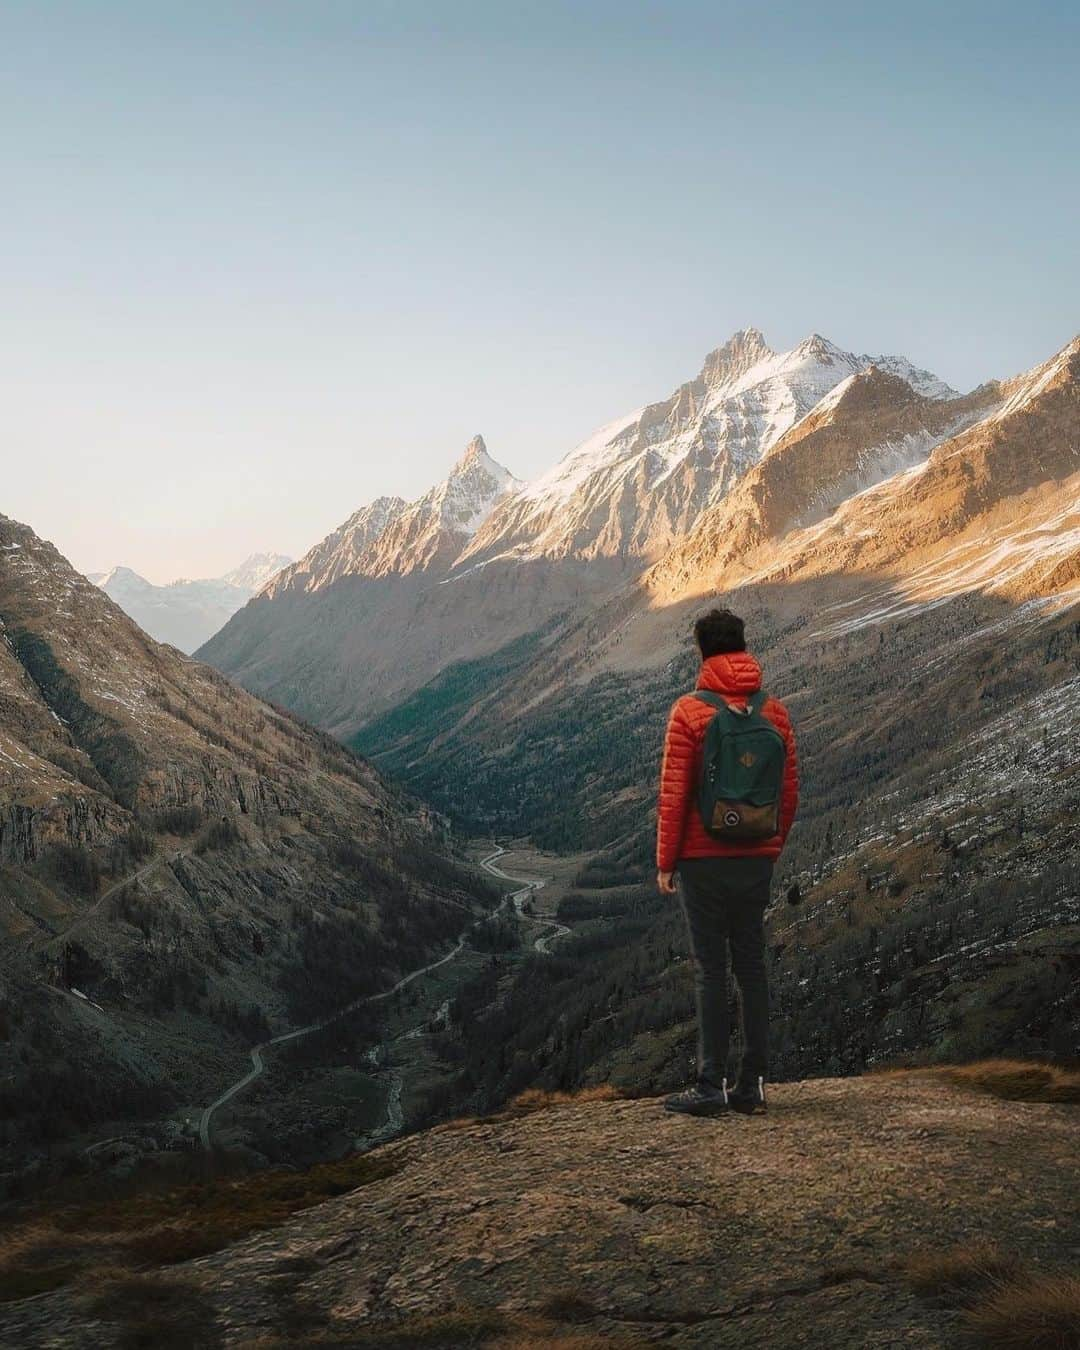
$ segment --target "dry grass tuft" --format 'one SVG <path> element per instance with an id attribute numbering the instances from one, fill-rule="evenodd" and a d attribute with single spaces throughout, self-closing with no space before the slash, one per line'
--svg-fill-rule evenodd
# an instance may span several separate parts
<path id="1" fill-rule="evenodd" d="M 455 1308 L 439 1314 L 414 1315 L 396 1323 L 342 1330 L 291 1334 L 286 1340 L 279 1337 L 260 1338 L 243 1343 L 241 1350 L 419 1350 L 464 1350 L 468 1347 L 482 1347 L 486 1350 L 609 1350 L 639 1350 L 641 1341 L 607 1337 L 556 1327 L 549 1318 L 499 1312 L 495 1309 Z"/>
<path id="2" fill-rule="evenodd" d="M 1042 1062 L 1000 1059 L 941 1069 L 936 1071 L 956 1083 L 983 1091 L 1003 1099 L 1060 1103 L 1080 1103 L 1080 1071 Z"/>
<path id="3" fill-rule="evenodd" d="M 34 1221 L 11 1229 L 0 1238 L 0 1302 L 10 1302 L 48 1292 L 72 1282 L 81 1275 L 88 1264 L 98 1266 L 112 1264 L 116 1254 L 116 1244 L 96 1234 L 86 1233 L 73 1238 L 44 1221 Z"/>
<path id="4" fill-rule="evenodd" d="M 934 1076 L 962 1086 L 1008 1100 L 1059 1103 L 1080 1103 L 1080 1070 L 1046 1062 L 1005 1059 L 993 1059 L 962 1065 L 941 1065 L 902 1071 Z"/>
<path id="5" fill-rule="evenodd" d="M 1021 1278 L 1024 1270 L 1018 1258 L 985 1244 L 975 1244 L 941 1251 L 926 1250 L 918 1252 L 901 1262 L 901 1273 L 912 1289 L 920 1295 L 938 1297 L 953 1303 L 969 1304 L 988 1293 Z"/>
<path id="6" fill-rule="evenodd" d="M 608 1084 L 571 1093 L 560 1091 L 549 1092 L 538 1089 L 529 1089 L 514 1097 L 503 1112 L 495 1119 L 503 1119 L 526 1115 L 560 1106 L 602 1103 L 623 1099 L 620 1091 Z"/>
<path id="7" fill-rule="evenodd" d="M 87 1303 L 87 1311 L 94 1317 L 118 1326 L 115 1344 L 125 1350 L 207 1350 L 221 1343 L 215 1326 L 213 1312 L 198 1288 L 182 1282 L 151 1275 L 128 1273 L 100 1284 L 96 1293 Z"/>
<path id="8" fill-rule="evenodd" d="M 0 1242 L 0 1301 L 13 1301 L 91 1277 L 105 1266 L 131 1271 L 157 1265 L 169 1265 L 216 1251 L 245 1236 L 277 1225 L 296 1212 L 398 1172 L 405 1164 L 401 1156 L 356 1155 L 337 1163 L 321 1165 L 304 1172 L 268 1171 L 232 1180 L 216 1180 L 131 1195 L 118 1199 L 80 1203 L 26 1221 L 12 1228 Z"/>
<path id="9" fill-rule="evenodd" d="M 442 1122 L 430 1127 L 429 1133 L 434 1134 L 454 1132 L 484 1124 L 483 1118 L 475 1116 L 464 1116 Z"/>
<path id="10" fill-rule="evenodd" d="M 986 1350 L 1080 1350 L 1080 1276 L 1039 1275 L 1028 1272 L 1018 1258 L 988 1246 L 970 1246 L 939 1252 L 921 1252 L 899 1263 L 901 1273 L 916 1292 L 965 1309 L 964 1322 L 974 1344 Z"/>
<path id="11" fill-rule="evenodd" d="M 1001 1288 L 967 1312 L 967 1326 L 977 1343 L 988 1350 L 1080 1350 L 1080 1277 L 1038 1276 Z"/>

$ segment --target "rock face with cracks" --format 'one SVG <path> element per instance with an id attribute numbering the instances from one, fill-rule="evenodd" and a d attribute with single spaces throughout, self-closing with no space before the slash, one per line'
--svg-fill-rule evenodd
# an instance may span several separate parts
<path id="1" fill-rule="evenodd" d="M 1067 1270 L 1080 1254 L 1080 1118 L 1076 1106 L 1002 1101 L 927 1078 L 907 1074 L 779 1085 L 767 1117 L 696 1120 L 667 1115 L 659 1100 L 571 1103 L 524 1116 L 449 1125 L 388 1145 L 381 1155 L 400 1164 L 394 1175 L 299 1214 L 283 1225 L 215 1255 L 163 1270 L 209 1316 L 206 1344 L 380 1344 L 380 1336 L 450 1310 L 572 1322 L 557 1334 L 623 1343 L 716 1346 L 938 1347 L 961 1344 L 958 1314 L 910 1291 L 902 1266 L 915 1255 L 993 1243 L 1036 1270 Z M 102 1347 L 116 1345 L 123 1329 L 99 1303 L 88 1319 L 86 1295 L 68 1291 L 7 1306 L 0 1316 L 3 1344 Z M 451 1336 L 438 1345 L 474 1344 Z"/>

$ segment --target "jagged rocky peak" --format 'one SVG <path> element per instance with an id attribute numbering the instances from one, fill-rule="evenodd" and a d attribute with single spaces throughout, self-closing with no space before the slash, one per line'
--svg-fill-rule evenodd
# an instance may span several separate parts
<path id="1" fill-rule="evenodd" d="M 442 524 L 450 529 L 473 534 L 487 517 L 498 501 L 518 490 L 523 484 L 490 456 L 482 435 L 477 434 L 470 441 L 446 480 L 433 489 L 426 503 L 422 500 L 420 505 L 429 505 L 438 515 Z"/>
<path id="2" fill-rule="evenodd" d="M 748 327 L 738 331 L 721 346 L 715 349 L 706 356 L 700 377 L 710 388 L 739 377 L 758 363 L 775 355 L 759 329 Z"/>
<path id="3" fill-rule="evenodd" d="M 452 478 L 474 478 L 479 484 L 485 476 L 502 490 L 512 489 L 519 485 L 519 481 L 508 470 L 493 459 L 487 449 L 483 436 L 478 434 L 471 439 L 462 455 L 454 466 L 451 474 Z"/>
<path id="4" fill-rule="evenodd" d="M 490 458 L 483 436 L 478 433 L 470 440 L 458 462 L 456 469 L 464 468 L 476 461 L 495 463 Z"/>

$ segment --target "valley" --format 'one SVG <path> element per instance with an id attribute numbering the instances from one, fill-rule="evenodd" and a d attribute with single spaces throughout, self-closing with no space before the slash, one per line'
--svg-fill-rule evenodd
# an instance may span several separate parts
<path id="1" fill-rule="evenodd" d="M 509 888 L 494 921 L 506 924 L 493 951 L 476 947 L 473 938 L 488 946 L 484 933 L 466 931 L 451 950 L 437 960 L 401 979 L 395 987 L 346 1007 L 327 1020 L 285 1034 L 251 1050 L 252 1068 L 202 1113 L 200 1132 L 204 1148 L 210 1146 L 210 1122 L 213 1118 L 213 1144 L 235 1156 L 253 1150 L 265 1156 L 324 1161 L 352 1149 L 367 1150 L 390 1138 L 424 1114 L 429 1097 L 454 1084 L 453 1044 L 449 1035 L 452 1005 L 466 987 L 492 969 L 499 973 L 497 984 L 509 985 L 518 962 L 550 953 L 552 944 L 573 931 L 553 917 L 577 870 L 588 858 L 543 854 L 516 841 L 507 848 L 478 843 L 467 851 L 471 862 Z M 361 1010 L 375 1017 L 349 1018 Z M 271 1047 L 289 1045 L 286 1056 Z"/>
<path id="2" fill-rule="evenodd" d="M 425 3 L 48 4 L 3 7 L 4 370 L 0 443 L 0 1350 L 1080 1350 L 1080 172 L 1080 5 Z"/>
<path id="3" fill-rule="evenodd" d="M 690 973 L 679 905 L 657 895 L 651 882 L 654 781 L 667 706 L 695 679 L 689 627 L 705 605 L 724 602 L 741 613 L 768 687 L 790 705 L 803 763 L 803 806 L 777 873 L 768 933 L 777 1080 L 1000 1053 L 1066 1057 L 1080 1040 L 1080 846 L 1078 842 L 1080 340 L 1029 372 L 960 394 L 902 357 L 859 357 L 814 334 L 786 353 L 746 329 L 708 355 L 697 378 L 596 433 L 533 484 L 520 484 L 476 436 L 445 479 L 413 502 L 387 497 L 361 507 L 309 553 L 271 578 L 199 653 L 226 672 L 156 643 L 29 528 L 0 518 L 0 916 L 4 925 L 1 1064 L 14 1088 L 0 1117 L 0 1168 L 15 1191 L 76 1165 L 109 1138 L 120 1170 L 209 1146 L 244 1167 L 322 1162 L 445 1118 L 500 1110 L 523 1090 L 662 1092 L 685 1078 L 693 1041 Z"/>
<path id="4" fill-rule="evenodd" d="M 532 850 L 516 849 L 512 855 L 500 847 L 497 851 L 480 860 L 480 865 L 493 875 L 506 881 L 524 883 L 520 890 L 512 892 L 509 898 L 519 917 L 539 918 L 542 912 L 550 915 L 551 911 L 538 911 L 535 904 L 539 892 L 557 879 L 557 875 L 529 880 L 524 877 L 511 875 L 503 870 L 503 866 L 521 866 L 519 859 L 523 856 L 525 865 L 536 864 L 541 858 Z M 545 930 L 531 939 L 533 950 L 541 954 L 550 952 L 551 944 L 569 933 L 570 929 L 556 920 L 549 919 L 545 925 Z M 574 869 L 574 859 L 558 857 L 557 871 L 563 874 L 563 885 L 558 889 L 565 894 L 565 877 Z M 550 854 L 543 862 L 550 866 L 554 860 Z M 548 897 L 549 901 L 559 898 L 557 893 Z"/>

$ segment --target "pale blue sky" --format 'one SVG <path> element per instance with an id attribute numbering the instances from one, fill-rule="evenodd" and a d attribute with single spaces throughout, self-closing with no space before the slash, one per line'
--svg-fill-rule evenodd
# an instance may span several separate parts
<path id="1" fill-rule="evenodd" d="M 447 3 L 280 0 L 4 0 L 0 7 L 0 265 L 4 287 L 0 313 L 1 511 L 27 521 L 87 570 L 123 561 L 156 580 L 222 572 L 257 547 L 300 553 L 363 501 L 384 491 L 414 496 L 442 474 L 474 432 L 519 476 L 536 475 L 601 422 L 668 392 L 735 328 L 755 324 L 777 348 L 818 330 L 849 349 L 902 352 L 961 388 L 1035 364 L 1080 331 L 1079 7 L 1066 3 L 743 4 L 617 0 L 451 0 Z"/>

